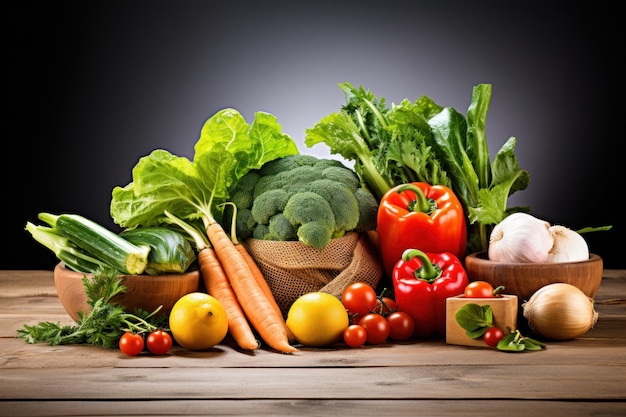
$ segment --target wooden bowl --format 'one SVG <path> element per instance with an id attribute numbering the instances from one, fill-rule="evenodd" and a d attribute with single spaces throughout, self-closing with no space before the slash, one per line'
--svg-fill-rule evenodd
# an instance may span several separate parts
<path id="1" fill-rule="evenodd" d="M 126 292 L 116 296 L 111 300 L 125 307 L 127 311 L 132 312 L 136 307 L 151 312 L 162 305 L 157 315 L 169 314 L 175 302 L 184 295 L 199 290 L 200 276 L 198 269 L 181 274 L 155 275 L 122 275 L 123 284 L 126 288 Z M 86 274 L 67 269 L 62 262 L 56 265 L 53 273 L 56 290 L 59 298 L 66 311 L 73 320 L 77 320 L 79 311 L 90 312 L 90 307 L 87 302 L 87 296 L 84 290 L 82 279 Z"/>
<path id="2" fill-rule="evenodd" d="M 592 253 L 588 260 L 576 262 L 546 263 L 501 263 L 489 260 L 486 252 L 478 252 L 468 255 L 465 259 L 465 268 L 470 281 L 482 280 L 490 283 L 493 287 L 504 286 L 503 294 L 512 294 L 517 295 L 520 302 L 527 301 L 535 291 L 548 284 L 560 282 L 566 283 L 576 286 L 588 296 L 594 298 L 601 283 L 603 272 L 603 263 L 602 258 Z"/>

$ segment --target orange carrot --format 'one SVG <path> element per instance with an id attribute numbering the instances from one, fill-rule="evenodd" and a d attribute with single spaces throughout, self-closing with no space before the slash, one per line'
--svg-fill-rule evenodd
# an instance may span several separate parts
<path id="1" fill-rule="evenodd" d="M 240 243 L 234 243 L 236 247 L 248 265 L 257 283 L 274 309 L 279 317 L 283 318 L 282 322 L 286 330 L 289 341 L 294 341 L 295 338 L 287 326 L 280 308 L 276 300 L 272 291 L 259 267 L 244 245 Z"/>
<path id="2" fill-rule="evenodd" d="M 230 334 L 241 348 L 245 350 L 254 350 L 260 347 L 260 343 L 256 339 L 224 271 L 212 247 L 206 247 L 199 251 L 197 258 L 202 278 L 208 293 L 217 299 L 223 306 L 226 311 L 228 320 L 228 330 Z"/>
<path id="3" fill-rule="evenodd" d="M 218 222 L 212 222 L 206 228 L 207 235 L 243 310 L 249 321 L 267 344 L 278 351 L 285 353 L 290 353 L 298 351 L 294 346 L 290 345 L 283 317 L 277 313 L 257 283 L 251 270 L 231 239 Z"/>

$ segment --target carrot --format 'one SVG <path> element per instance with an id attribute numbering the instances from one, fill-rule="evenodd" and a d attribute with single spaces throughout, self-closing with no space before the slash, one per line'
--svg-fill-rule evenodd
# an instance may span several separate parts
<path id="1" fill-rule="evenodd" d="M 278 315 L 276 311 L 257 283 L 247 263 L 231 239 L 219 223 L 214 221 L 208 224 L 206 228 L 207 235 L 243 310 L 249 321 L 267 344 L 278 351 L 285 353 L 291 353 L 299 350 L 290 344 L 282 315 Z"/>
<path id="2" fill-rule="evenodd" d="M 271 289 L 268 284 L 262 272 L 253 258 L 243 244 L 234 242 L 235 246 L 241 254 L 251 271 L 257 283 L 272 306 L 276 312 L 283 320 L 282 322 L 286 330 L 289 341 L 294 341 L 295 338 L 287 326 L 280 308 Z"/>
<path id="3" fill-rule="evenodd" d="M 242 349 L 247 350 L 254 350 L 260 347 L 260 343 L 256 339 L 241 307 L 221 265 L 212 247 L 208 246 L 199 251 L 197 257 L 202 278 L 208 293 L 216 298 L 223 306 L 226 311 L 228 320 L 228 331 Z"/>

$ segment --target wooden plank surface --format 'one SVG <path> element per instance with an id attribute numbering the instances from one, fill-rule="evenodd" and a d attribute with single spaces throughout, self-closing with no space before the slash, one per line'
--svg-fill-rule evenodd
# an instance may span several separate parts
<path id="1" fill-rule="evenodd" d="M 239 351 L 230 339 L 206 352 L 194 352 L 175 347 L 167 356 L 158 357 L 147 354 L 129 358 L 118 351 L 88 346 L 50 346 L 43 344 L 30 345 L 15 337 L 18 328 L 44 320 L 72 323 L 57 299 L 51 271 L 0 271 L 0 416 L 158 415 L 320 415 L 394 415 L 483 416 L 494 415 L 525 416 L 534 412 L 574 416 L 626 416 L 626 271 L 607 271 L 595 301 L 600 317 L 595 327 L 578 340 L 548 343 L 548 348 L 539 352 L 506 353 L 491 349 L 448 345 L 440 339 L 420 340 L 350 349 L 341 345 L 326 349 L 304 348 L 291 356 L 264 349 L 252 353 Z"/>

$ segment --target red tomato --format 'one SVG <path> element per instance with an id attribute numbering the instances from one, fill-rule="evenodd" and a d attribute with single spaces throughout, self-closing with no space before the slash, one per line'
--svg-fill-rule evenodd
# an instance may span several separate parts
<path id="1" fill-rule="evenodd" d="M 172 346 L 172 338 L 168 332 L 161 330 L 156 330 L 149 334 L 146 340 L 147 347 L 150 352 L 156 355 L 163 355 L 169 352 Z"/>
<path id="2" fill-rule="evenodd" d="M 121 351 L 127 355 L 132 356 L 137 355 L 143 351 L 144 345 L 144 339 L 140 334 L 136 334 L 131 332 L 127 332 L 119 339 L 119 346 Z"/>
<path id="3" fill-rule="evenodd" d="M 384 315 L 386 315 L 396 310 L 397 308 L 395 301 L 392 298 L 383 296 L 378 299 L 377 304 L 374 310 L 377 313 Z"/>
<path id="4" fill-rule="evenodd" d="M 394 340 L 399 341 L 407 340 L 413 335 L 414 331 L 414 319 L 408 313 L 399 311 L 395 311 L 386 316 L 386 318 L 389 324 L 390 331 L 389 332 L 389 337 Z"/>
<path id="5" fill-rule="evenodd" d="M 483 339 L 486 344 L 491 347 L 496 347 L 498 343 L 504 336 L 504 334 L 502 330 L 495 326 L 494 326 L 487 329 L 483 335 Z"/>
<path id="6" fill-rule="evenodd" d="M 362 317 L 359 322 L 359 325 L 363 327 L 367 334 L 367 343 L 372 345 L 384 343 L 389 336 L 390 331 L 390 327 L 389 323 L 385 317 L 376 313 L 369 313 Z"/>
<path id="7" fill-rule="evenodd" d="M 367 336 L 366 330 L 361 326 L 357 324 L 354 324 L 349 326 L 344 330 L 343 337 L 345 343 L 352 348 L 356 348 L 362 346 L 366 342 Z"/>
<path id="8" fill-rule="evenodd" d="M 489 283 L 484 281 L 472 281 L 465 287 L 464 296 L 468 298 L 494 298 L 494 290 L 493 286 Z"/>
<path id="9" fill-rule="evenodd" d="M 356 282 L 347 286 L 342 293 L 341 300 L 343 304 L 350 313 L 360 315 L 358 316 L 363 316 L 373 311 L 378 300 L 375 289 L 368 284 L 363 282 Z"/>

